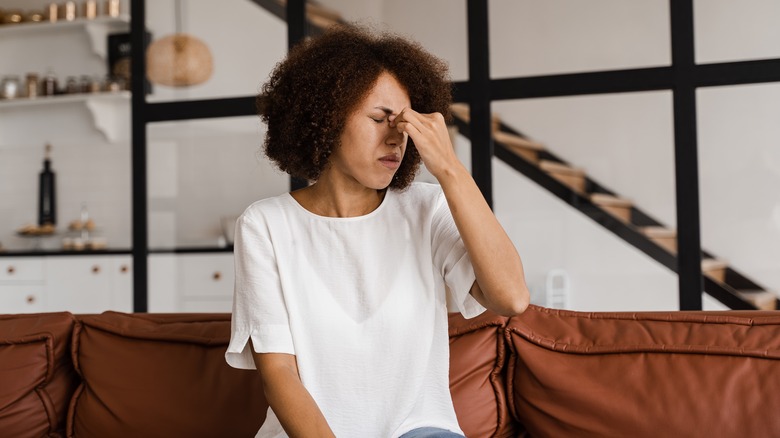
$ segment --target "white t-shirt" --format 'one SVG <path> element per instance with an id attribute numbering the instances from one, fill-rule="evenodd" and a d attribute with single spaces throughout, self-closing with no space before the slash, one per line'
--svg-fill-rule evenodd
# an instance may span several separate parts
<path id="1" fill-rule="evenodd" d="M 404 192 L 388 190 L 379 208 L 364 216 L 345 218 L 322 217 L 303 208 L 289 193 L 253 203 L 237 221 L 235 240 L 235 284 L 231 339 L 225 358 L 235 368 L 255 369 L 248 339 L 257 351 L 295 354 L 301 380 L 317 404 L 337 438 L 396 437 L 417 427 L 437 427 L 461 433 L 454 411 L 449 386 L 448 310 L 461 312 L 465 318 L 473 318 L 486 310 L 468 293 L 476 277 L 440 186 L 415 182 Z M 256 437 L 287 437 L 271 408 Z"/>

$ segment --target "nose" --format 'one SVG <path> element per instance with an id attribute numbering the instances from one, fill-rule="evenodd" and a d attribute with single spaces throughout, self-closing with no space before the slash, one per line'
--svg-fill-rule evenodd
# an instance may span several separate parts
<path id="1" fill-rule="evenodd" d="M 405 145 L 406 139 L 406 134 L 398 131 L 396 127 L 388 123 L 387 127 L 387 131 L 385 139 L 385 143 L 389 145 L 397 146 L 401 146 Z"/>

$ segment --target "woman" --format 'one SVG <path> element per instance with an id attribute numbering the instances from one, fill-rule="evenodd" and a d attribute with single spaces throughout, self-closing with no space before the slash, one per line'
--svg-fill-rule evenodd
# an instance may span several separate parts
<path id="1" fill-rule="evenodd" d="M 257 437 L 461 437 L 449 390 L 448 308 L 470 318 L 488 309 L 506 316 L 523 312 L 529 300 L 520 257 L 452 148 L 445 123 L 451 98 L 445 65 L 416 44 L 392 35 L 377 36 L 358 28 L 339 28 L 299 45 L 276 67 L 258 100 L 261 116 L 268 126 L 265 154 L 285 172 L 314 182 L 306 188 L 253 203 L 238 220 L 235 241 L 236 279 L 231 341 L 225 357 L 231 366 L 259 370 L 270 409 Z M 421 161 L 440 184 L 412 183 Z"/>

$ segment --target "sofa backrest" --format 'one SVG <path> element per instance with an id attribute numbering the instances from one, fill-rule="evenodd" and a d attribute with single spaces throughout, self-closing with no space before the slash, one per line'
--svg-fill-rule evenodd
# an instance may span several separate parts
<path id="1" fill-rule="evenodd" d="M 60 437 L 64 431 L 68 403 L 78 382 L 70 357 L 71 334 L 76 321 L 71 313 L 56 313 L 0 316 L 0 435 L 11 437 Z"/>
<path id="2" fill-rule="evenodd" d="M 510 354 L 507 378 L 508 399 L 511 411 L 533 437 L 593 437 L 616 436 L 647 437 L 759 437 L 780 436 L 780 346 L 780 312 L 690 312 L 596 313 L 562 311 L 531 306 L 525 313 L 508 321 L 506 332 Z"/>
<path id="3" fill-rule="evenodd" d="M 693 312 L 595 313 L 560 311 L 531 306 L 524 314 L 509 319 L 488 313 L 467 321 L 456 314 L 450 316 L 451 390 L 460 425 L 469 438 L 530 436 L 534 437 L 659 436 L 780 436 L 780 312 Z M 17 437 L 252 436 L 264 420 L 268 408 L 257 372 L 232 369 L 223 361 L 230 334 L 229 314 L 107 314 L 75 318 L 67 313 L 0 316 L 0 435 Z"/>
<path id="4" fill-rule="evenodd" d="M 147 315 L 107 312 L 101 315 L 81 317 L 74 331 L 73 362 L 83 381 L 72 399 L 69 414 L 67 436 L 80 438 L 117 436 L 128 437 L 228 437 L 253 436 L 264 420 L 268 407 L 257 372 L 233 369 L 226 364 L 224 357 L 230 334 L 230 314 Z"/>

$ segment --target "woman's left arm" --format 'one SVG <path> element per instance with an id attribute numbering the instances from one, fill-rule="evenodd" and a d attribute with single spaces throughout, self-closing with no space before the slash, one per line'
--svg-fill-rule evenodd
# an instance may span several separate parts
<path id="1" fill-rule="evenodd" d="M 524 277 L 522 262 L 515 247 L 489 207 L 472 177 L 459 160 L 454 152 L 443 116 L 439 113 L 421 114 L 407 108 L 391 120 L 390 124 L 411 137 L 426 167 L 440 183 L 454 220 L 470 258 L 477 278 L 469 293 L 483 306 L 501 315 L 509 316 L 522 313 L 529 304 L 529 294 Z"/>

